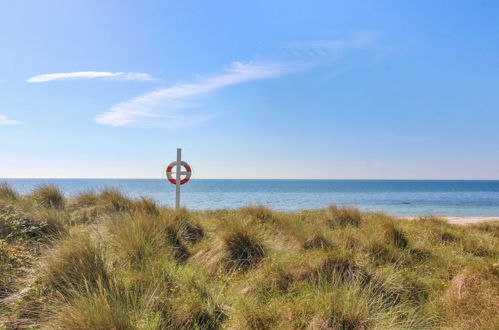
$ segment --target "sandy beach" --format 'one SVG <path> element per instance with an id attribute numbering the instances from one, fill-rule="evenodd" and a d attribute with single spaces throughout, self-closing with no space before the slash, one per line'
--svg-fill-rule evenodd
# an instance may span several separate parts
<path id="1" fill-rule="evenodd" d="M 462 225 L 473 224 L 482 222 L 499 221 L 499 217 L 482 217 L 476 216 L 478 217 L 444 217 L 449 223 Z"/>
<path id="2" fill-rule="evenodd" d="M 472 216 L 443 216 L 439 218 L 441 218 L 446 219 L 449 223 L 454 224 L 461 225 L 465 225 L 478 223 L 485 222 L 499 221 L 499 216 L 497 217 Z M 419 218 L 417 217 L 406 217 L 406 219 L 413 220 Z"/>

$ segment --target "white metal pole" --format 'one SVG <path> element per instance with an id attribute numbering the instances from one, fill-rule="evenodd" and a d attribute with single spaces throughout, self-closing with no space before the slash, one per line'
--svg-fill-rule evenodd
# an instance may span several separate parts
<path id="1" fill-rule="evenodd" d="M 181 148 L 177 148 L 177 154 L 176 173 L 176 193 L 175 208 L 178 210 L 180 207 L 180 190 L 181 172 L 181 168 L 182 170 L 181 163 Z"/>

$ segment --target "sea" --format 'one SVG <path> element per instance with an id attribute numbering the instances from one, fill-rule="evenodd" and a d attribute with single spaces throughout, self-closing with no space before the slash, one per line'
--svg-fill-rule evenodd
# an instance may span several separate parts
<path id="1" fill-rule="evenodd" d="M 323 208 L 333 204 L 340 206 L 354 206 L 364 211 L 384 212 L 391 215 L 412 217 L 425 215 L 448 216 L 499 216 L 499 180 L 489 181 L 455 180 L 248 180 L 226 179 L 193 179 L 181 187 L 181 205 L 194 210 L 233 208 L 251 205 L 263 205 L 275 210 L 290 211 L 305 209 Z M 143 196 L 152 198 L 162 205 L 173 207 L 175 197 L 175 186 L 165 180 L 157 179 L 0 179 L 9 184 L 19 192 L 24 194 L 43 184 L 52 184 L 58 186 L 69 198 L 83 191 L 98 191 L 107 188 L 117 188 L 130 197 L 136 198 Z"/>

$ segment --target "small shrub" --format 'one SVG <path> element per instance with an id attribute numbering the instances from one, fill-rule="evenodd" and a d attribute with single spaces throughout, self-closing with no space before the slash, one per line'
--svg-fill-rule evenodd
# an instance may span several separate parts
<path id="1" fill-rule="evenodd" d="M 0 300 L 5 297 L 12 292 L 12 283 L 15 277 L 16 273 L 20 267 L 26 266 L 26 256 L 27 254 L 25 250 L 22 246 L 16 244 L 12 244 L 0 238 Z M 0 304 L 1 307 L 1 301 Z"/>
<path id="2" fill-rule="evenodd" d="M 7 184 L 8 183 L 2 182 L 4 183 L 0 183 L 0 199 L 9 200 L 17 200 L 19 197 L 18 193 Z"/>
<path id="3" fill-rule="evenodd" d="M 63 234 L 65 230 L 61 223 L 41 210 L 34 212 L 34 214 L 28 214 L 20 212 L 14 209 L 12 209 L 0 215 L 0 239 L 4 239 L 10 241 L 22 240 L 28 242 L 46 242 Z"/>
<path id="4" fill-rule="evenodd" d="M 327 222 L 330 226 L 335 227 L 343 227 L 350 226 L 359 227 L 362 221 L 362 214 L 358 209 L 354 208 L 339 208 L 335 205 L 331 205 L 327 210 Z"/>
<path id="5" fill-rule="evenodd" d="M 63 195 L 57 186 L 51 185 L 43 185 L 35 189 L 31 194 L 32 198 L 38 203 L 45 207 L 52 208 L 63 208 L 65 201 Z"/>

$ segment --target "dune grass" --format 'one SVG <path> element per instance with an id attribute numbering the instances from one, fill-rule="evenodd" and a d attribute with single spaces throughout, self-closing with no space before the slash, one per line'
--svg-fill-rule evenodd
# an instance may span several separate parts
<path id="1" fill-rule="evenodd" d="M 17 192 L 12 189 L 8 184 L 4 183 L 0 183 L 0 198 L 3 200 L 11 201 L 13 200 L 17 200 L 19 196 Z"/>
<path id="2" fill-rule="evenodd" d="M 297 212 L 276 212 L 262 206 L 250 206 L 237 210 L 195 211 L 167 209 L 146 198 L 134 200 L 115 190 L 82 193 L 74 198 L 65 198 L 56 187 L 43 185 L 24 197 L 5 185 L 0 185 L 0 329 L 32 328 L 53 329 L 429 329 L 491 329 L 499 327 L 499 264 L 499 221 L 460 227 L 434 217 L 424 217 L 411 221 L 373 213 L 363 213 L 354 208 L 331 207 Z"/>
<path id="3" fill-rule="evenodd" d="M 33 190 L 30 196 L 37 203 L 41 204 L 41 206 L 52 208 L 63 208 L 64 206 L 65 200 L 63 195 L 57 186 L 51 185 L 42 185 Z"/>

